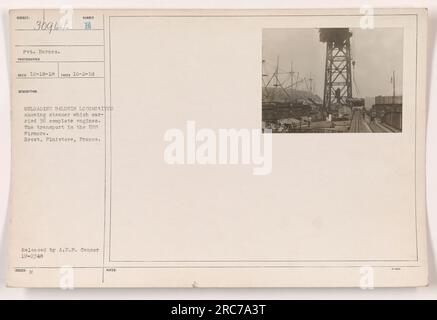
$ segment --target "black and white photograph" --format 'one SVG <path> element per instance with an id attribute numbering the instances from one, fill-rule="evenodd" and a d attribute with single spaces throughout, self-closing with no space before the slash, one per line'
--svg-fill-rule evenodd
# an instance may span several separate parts
<path id="1" fill-rule="evenodd" d="M 372 29 L 350 28 L 294 28 L 286 29 L 263 29 L 262 58 L 262 126 L 264 131 L 269 130 L 274 133 L 394 133 L 402 132 L 403 32 L 402 28 L 378 28 Z"/>

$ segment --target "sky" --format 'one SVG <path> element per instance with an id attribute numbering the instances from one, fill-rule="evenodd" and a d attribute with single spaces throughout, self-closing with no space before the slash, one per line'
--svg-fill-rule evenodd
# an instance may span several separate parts
<path id="1" fill-rule="evenodd" d="M 396 74 L 396 95 L 402 95 L 403 35 L 403 28 L 393 28 L 361 29 L 352 29 L 351 48 L 352 58 L 355 62 L 354 75 L 356 86 L 353 82 L 353 97 L 372 97 L 380 95 L 392 96 L 394 87 L 390 81 L 394 70 Z M 289 72 L 292 64 L 294 72 L 300 72 L 300 77 L 313 78 L 313 91 L 323 98 L 324 73 L 326 49 L 326 43 L 319 42 L 319 29 L 295 29 L 263 29 L 263 45 L 264 73 L 271 75 L 276 67 L 276 63 L 278 56 L 280 72 Z M 307 85 L 303 82 L 298 89 L 307 90 Z M 281 75 L 281 80 L 289 79 L 288 75 Z"/>

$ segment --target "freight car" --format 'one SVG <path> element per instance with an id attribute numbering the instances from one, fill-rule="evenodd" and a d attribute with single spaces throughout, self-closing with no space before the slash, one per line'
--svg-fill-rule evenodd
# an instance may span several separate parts
<path id="1" fill-rule="evenodd" d="M 372 108 L 371 115 L 371 119 L 378 118 L 382 123 L 387 125 L 397 130 L 402 131 L 402 96 L 376 96 L 375 99 L 375 103 Z"/>
<path id="2" fill-rule="evenodd" d="M 400 131 L 402 130 L 402 112 L 389 112 L 385 114 L 384 115 L 382 119 L 382 122 Z"/>
<path id="3" fill-rule="evenodd" d="M 376 96 L 375 99 L 375 105 L 402 105 L 402 96 Z"/>

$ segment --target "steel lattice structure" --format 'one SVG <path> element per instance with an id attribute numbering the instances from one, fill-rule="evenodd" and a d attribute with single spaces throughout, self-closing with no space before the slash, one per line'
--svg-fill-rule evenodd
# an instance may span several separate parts
<path id="1" fill-rule="evenodd" d="M 326 42 L 326 56 L 325 73 L 324 96 L 323 106 L 326 111 L 329 111 L 333 105 L 347 105 L 347 100 L 352 98 L 352 73 L 351 52 L 350 39 L 352 35 L 348 28 L 326 28 L 324 29 L 320 29 L 320 41 Z"/>

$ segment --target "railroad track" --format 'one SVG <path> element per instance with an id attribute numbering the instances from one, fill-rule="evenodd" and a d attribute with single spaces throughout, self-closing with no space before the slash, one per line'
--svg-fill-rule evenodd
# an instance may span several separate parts
<path id="1" fill-rule="evenodd" d="M 367 126 L 364 122 L 363 115 L 362 117 L 362 112 L 357 110 L 358 111 L 354 111 L 351 122 L 349 131 L 352 132 L 356 133 L 363 132 L 371 132 L 369 126 Z"/>
<path id="2" fill-rule="evenodd" d="M 372 131 L 372 132 L 379 133 L 393 132 L 391 131 L 374 121 L 369 123 L 369 126 Z"/>

